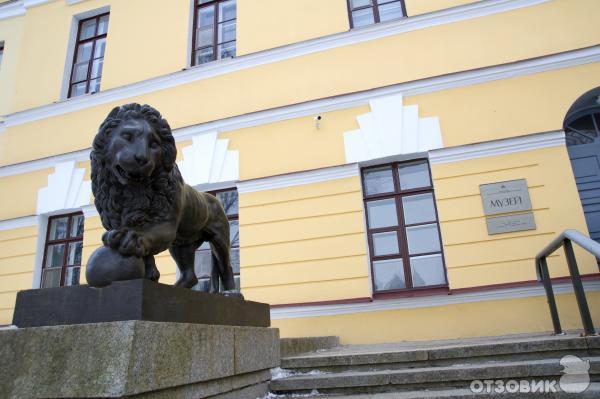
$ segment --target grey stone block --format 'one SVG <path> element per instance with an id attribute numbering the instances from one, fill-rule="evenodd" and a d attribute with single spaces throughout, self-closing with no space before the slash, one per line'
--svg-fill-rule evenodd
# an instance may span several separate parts
<path id="1" fill-rule="evenodd" d="M 323 336 L 321 337 L 310 337 L 288 338 L 282 338 L 280 343 L 281 347 L 281 357 L 294 356 L 302 353 L 313 352 L 320 350 L 333 348 L 340 345 L 339 336 Z"/>
<path id="2" fill-rule="evenodd" d="M 250 327 L 234 327 L 235 341 L 235 373 L 238 374 L 256 370 L 257 368 L 266 369 L 277 367 L 280 365 L 279 331 L 276 329 L 256 328 Z M 271 343 L 270 345 L 260 344 L 265 342 Z"/>
<path id="3" fill-rule="evenodd" d="M 204 398 L 263 383 L 269 379 L 268 368 L 278 365 L 278 359 L 272 356 L 273 352 L 279 353 L 279 338 L 277 329 L 253 327 L 238 327 L 140 321 L 126 321 L 105 323 L 31 328 L 0 331 L 0 392 L 2 398 L 60 398 L 118 397 L 143 394 L 163 390 L 165 394 L 173 389 L 170 398 Z M 175 396 L 174 391 L 182 392 Z"/>

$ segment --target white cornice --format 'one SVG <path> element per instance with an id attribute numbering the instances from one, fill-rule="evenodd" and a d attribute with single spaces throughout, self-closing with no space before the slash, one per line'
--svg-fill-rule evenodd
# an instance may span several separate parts
<path id="1" fill-rule="evenodd" d="M 357 164 L 351 164 L 347 165 L 331 167 L 308 171 L 275 176 L 239 182 L 238 181 L 237 188 L 240 193 L 247 193 L 265 190 L 269 190 L 294 186 L 317 183 L 332 180 L 350 177 L 357 176 L 359 172 Z"/>
<path id="2" fill-rule="evenodd" d="M 385 311 L 404 309 L 424 308 L 478 302 L 501 300 L 530 297 L 545 296 L 544 287 L 540 284 L 535 286 L 512 288 L 466 293 L 420 297 L 379 300 L 365 303 L 312 306 L 300 306 L 276 308 L 271 308 L 271 319 L 283 319 L 328 316 L 332 316 L 346 314 Z M 553 285 L 555 295 L 573 292 L 572 283 L 559 283 Z M 600 280 L 584 281 L 585 292 L 600 291 Z"/>
<path id="3" fill-rule="evenodd" d="M 44 4 L 55 0 L 19 0 L 5 3 L 0 5 L 0 20 L 23 15 L 25 14 L 27 9 L 33 7 Z"/>
<path id="4" fill-rule="evenodd" d="M 535 134 L 505 139 L 495 140 L 486 142 L 434 150 L 429 152 L 430 163 L 437 164 L 456 162 L 485 157 L 535 150 L 545 148 L 561 146 L 565 146 L 565 133 L 561 131 Z"/>
<path id="5" fill-rule="evenodd" d="M 0 178 L 19 174 L 28 173 L 38 170 L 50 168 L 54 168 L 59 163 L 70 161 L 76 161 L 76 162 L 89 160 L 90 153 L 91 149 L 87 149 L 78 151 L 45 158 L 27 162 L 1 167 L 0 168 Z"/>
<path id="6" fill-rule="evenodd" d="M 261 125 L 369 104 L 369 101 L 379 97 L 400 94 L 407 96 L 422 94 L 432 92 L 532 74 L 596 62 L 600 62 L 600 45 L 595 47 L 528 60 L 470 71 L 462 72 L 410 82 L 339 96 L 271 109 L 181 128 L 173 131 L 176 141 L 188 140 L 197 135 L 216 131 L 223 132 Z M 89 159 L 90 148 L 78 151 L 12 165 L 0 166 L 0 177 L 30 172 L 36 170 L 54 167 L 57 163 L 69 160 L 85 160 Z M 0 134 L 3 128 L 0 122 Z"/>
<path id="7" fill-rule="evenodd" d="M 0 5 L 0 20 L 14 17 L 24 15 L 26 11 L 23 0 L 10 2 Z"/>
<path id="8" fill-rule="evenodd" d="M 439 25 L 457 22 L 544 3 L 550 0 L 486 0 L 470 4 L 421 15 L 355 29 L 349 31 L 247 55 L 232 59 L 222 60 L 125 86 L 75 98 L 16 113 L 6 116 L 5 123 L 7 127 L 13 126 L 63 114 L 107 103 L 143 95 L 155 91 L 190 83 L 241 70 L 345 46 Z"/>
<path id="9" fill-rule="evenodd" d="M 432 92 L 532 74 L 600 61 L 600 45 L 595 47 L 528 60 L 470 71 L 462 72 L 384 87 L 365 91 L 266 110 L 177 129 L 173 131 L 176 141 L 188 140 L 197 135 L 217 131 L 222 132 L 229 131 L 327 112 L 370 104 L 369 101 L 379 97 L 400 94 L 407 96 L 422 94 Z M 9 165 L 0 167 L 0 177 L 30 172 L 36 170 L 54 167 L 57 163 L 69 160 L 88 160 L 90 149 L 85 149 L 75 152 L 54 156 L 13 165 Z M 3 126 L 0 122 L 0 134 Z"/>
<path id="10" fill-rule="evenodd" d="M 0 221 L 0 231 L 3 231 L 15 229 L 27 227 L 34 226 L 38 224 L 37 216 L 27 216 L 11 219 Z"/>

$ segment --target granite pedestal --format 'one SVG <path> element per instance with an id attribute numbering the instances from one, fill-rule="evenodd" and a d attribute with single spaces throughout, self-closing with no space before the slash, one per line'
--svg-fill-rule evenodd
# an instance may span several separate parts
<path id="1" fill-rule="evenodd" d="M 277 329 L 269 328 L 268 305 L 252 303 L 239 299 L 169 287 L 147 281 L 118 282 L 102 289 L 93 289 L 86 286 L 21 292 L 17 300 L 14 321 L 23 325 L 37 324 L 20 307 L 30 307 L 42 298 L 51 298 L 64 306 L 54 307 L 46 303 L 43 308 L 53 315 L 46 318 L 46 326 L 0 330 L 0 398 L 99 398 L 103 397 L 253 399 L 267 394 L 270 377 L 269 369 L 279 365 L 279 334 Z M 63 309 L 79 309 L 77 304 L 69 305 L 67 299 L 78 300 L 87 302 L 86 315 L 68 315 Z M 190 304 L 189 315 L 175 310 L 185 305 L 180 302 L 181 296 L 195 297 L 182 302 L 198 300 L 196 311 Z M 114 292 L 129 286 L 130 302 L 115 303 Z M 262 316 L 255 314 L 256 322 L 249 316 L 239 319 L 246 325 L 238 325 L 228 313 L 243 315 L 247 305 L 249 315 L 263 312 Z M 174 290 L 172 295 L 154 297 L 158 290 Z M 107 307 L 115 306 L 113 316 L 119 320 L 103 320 L 111 317 Z M 162 301 L 162 305 L 149 306 L 153 300 Z M 162 314 L 166 321 L 160 321 L 157 314 Z M 221 313 L 220 318 L 213 313 Z M 210 320 L 212 324 L 203 323 Z"/>

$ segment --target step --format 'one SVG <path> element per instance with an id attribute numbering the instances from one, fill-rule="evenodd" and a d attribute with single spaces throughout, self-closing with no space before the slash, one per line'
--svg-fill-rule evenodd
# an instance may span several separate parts
<path id="1" fill-rule="evenodd" d="M 559 379 L 564 368 L 560 364 L 560 358 L 553 359 L 527 360 L 510 362 L 504 361 L 493 361 L 476 364 L 457 364 L 450 366 L 389 370 L 326 373 L 298 375 L 285 378 L 272 380 L 270 386 L 272 393 L 285 393 L 306 394 L 318 389 L 319 393 L 334 394 L 396 392 L 415 390 L 468 389 L 472 380 L 522 380 Z M 584 358 L 590 361 L 590 374 L 593 382 L 600 378 L 600 356 Z"/>
<path id="2" fill-rule="evenodd" d="M 600 355 L 600 337 L 581 337 L 577 334 L 573 333 L 563 336 L 556 336 L 549 334 L 532 334 L 497 337 L 489 337 L 472 339 L 420 342 L 406 342 L 390 344 L 342 346 L 326 350 L 282 358 L 281 368 L 302 371 L 314 370 L 331 371 L 392 370 L 396 369 L 447 366 L 457 362 L 464 364 L 473 364 L 491 361 L 509 361 L 559 358 L 564 355 L 589 356 Z"/>
<path id="3" fill-rule="evenodd" d="M 489 393 L 474 393 L 467 389 L 446 389 L 448 390 L 426 391 L 418 391 L 400 392 L 384 393 L 334 396 L 316 394 L 302 397 L 306 398 L 339 399 L 468 399 L 490 397 Z M 600 398 L 600 383 L 591 383 L 585 392 L 576 394 L 563 392 L 549 393 L 544 392 L 526 393 L 521 392 L 511 393 L 507 392 L 497 396 L 504 399 L 527 398 L 546 398 L 551 397 L 557 399 L 569 398 L 586 399 L 595 399 Z M 298 398 L 298 395 L 275 395 L 271 394 L 263 399 L 275 399 Z"/>

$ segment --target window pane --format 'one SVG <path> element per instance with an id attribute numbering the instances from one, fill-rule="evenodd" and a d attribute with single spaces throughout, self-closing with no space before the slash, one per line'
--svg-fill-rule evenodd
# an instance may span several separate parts
<path id="1" fill-rule="evenodd" d="M 70 237 L 80 237 L 83 235 L 84 227 L 84 216 L 82 215 L 72 216 L 71 226 Z"/>
<path id="2" fill-rule="evenodd" d="M 429 173 L 429 169 L 427 161 L 423 161 L 417 163 L 401 164 L 398 168 L 401 189 L 404 190 L 423 187 L 429 187 L 431 184 Z"/>
<path id="3" fill-rule="evenodd" d="M 358 27 L 369 25 L 374 23 L 374 17 L 372 8 L 363 9 L 358 11 L 353 11 L 352 14 L 353 25 L 355 28 Z"/>
<path id="4" fill-rule="evenodd" d="M 208 292 L 210 291 L 210 279 L 199 279 L 198 282 L 192 289 L 197 291 Z"/>
<path id="5" fill-rule="evenodd" d="M 65 239 L 67 237 L 67 233 L 68 217 L 63 217 L 59 218 L 51 219 L 51 225 L 50 229 L 49 240 Z"/>
<path id="6" fill-rule="evenodd" d="M 432 252 L 440 251 L 440 246 L 438 230 L 436 223 L 429 225 L 425 225 L 410 227 L 406 228 L 409 252 L 411 254 L 427 253 Z"/>
<path id="7" fill-rule="evenodd" d="M 80 275 L 80 267 L 68 267 L 65 271 L 65 275 L 64 286 L 66 286 L 79 285 Z"/>
<path id="8" fill-rule="evenodd" d="M 399 249 L 397 231 L 392 232 L 378 233 L 372 235 L 373 240 L 374 256 L 381 256 L 395 254 L 399 254 Z"/>
<path id="9" fill-rule="evenodd" d="M 374 201 L 367 202 L 367 209 L 369 224 L 369 228 L 378 228 L 398 225 L 395 200 L 393 198 L 384 200 Z"/>
<path id="10" fill-rule="evenodd" d="M 234 276 L 234 280 L 236 289 L 239 291 L 241 290 L 241 287 L 240 276 Z"/>
<path id="11" fill-rule="evenodd" d="M 195 262 L 194 269 L 196 274 L 198 278 L 210 278 L 211 274 L 212 262 L 212 254 L 210 250 L 200 250 L 196 251 L 195 258 Z"/>
<path id="12" fill-rule="evenodd" d="M 94 79 L 90 81 L 89 90 L 89 92 L 93 93 L 101 91 L 100 90 L 100 78 L 96 79 Z"/>
<path id="13" fill-rule="evenodd" d="M 105 51 L 106 39 L 100 39 L 95 42 L 94 58 L 100 58 L 104 56 Z"/>
<path id="14" fill-rule="evenodd" d="M 236 53 L 236 42 L 234 41 L 235 42 L 231 42 L 223 44 L 218 46 L 219 55 L 219 59 L 230 58 L 235 57 Z"/>
<path id="15" fill-rule="evenodd" d="M 365 195 L 373 195 L 375 194 L 393 192 L 394 188 L 393 176 L 391 167 L 384 167 L 386 168 L 371 169 L 363 171 L 363 178 L 365 190 Z"/>
<path id="16" fill-rule="evenodd" d="M 96 19 L 94 18 L 92 19 L 91 19 L 81 23 L 80 34 L 79 38 L 82 40 L 90 38 L 94 36 L 95 36 L 96 30 Z"/>
<path id="17" fill-rule="evenodd" d="M 403 17 L 401 1 L 395 2 L 379 6 L 379 11 L 380 21 L 387 21 Z"/>
<path id="18" fill-rule="evenodd" d="M 59 287 L 60 285 L 61 274 L 62 268 L 55 268 L 53 269 L 46 269 L 42 270 L 42 279 L 41 288 L 46 288 Z"/>
<path id="19" fill-rule="evenodd" d="M 353 10 L 354 9 L 366 6 L 371 6 L 372 4 L 372 0 L 351 0 L 352 6 Z"/>
<path id="20" fill-rule="evenodd" d="M 213 60 L 213 47 L 209 47 L 199 50 L 196 51 L 196 60 L 195 64 L 198 65 L 204 63 L 209 62 Z"/>
<path id="21" fill-rule="evenodd" d="M 236 220 L 232 220 L 234 221 L 230 221 L 230 237 L 231 247 L 239 247 L 239 222 Z"/>
<path id="22" fill-rule="evenodd" d="M 213 26 L 209 26 L 209 27 L 202 28 L 197 30 L 196 45 L 197 48 L 199 48 L 212 45 L 214 41 L 214 31 Z"/>
<path id="23" fill-rule="evenodd" d="M 231 251 L 231 264 L 233 271 L 236 275 L 240 273 L 240 265 L 239 248 L 232 248 Z"/>
<path id="24" fill-rule="evenodd" d="M 231 20 L 236 18 L 236 4 L 235 0 L 228 0 L 230 1 L 226 1 L 219 4 L 219 22 Z"/>
<path id="25" fill-rule="evenodd" d="M 84 61 L 74 65 L 73 70 L 72 78 L 72 82 L 79 82 L 87 80 L 89 63 L 88 61 Z"/>
<path id="26" fill-rule="evenodd" d="M 237 190 L 218 192 L 217 191 L 216 196 L 223 206 L 227 215 L 237 215 L 239 211 L 238 210 L 239 206 L 238 201 L 238 194 Z"/>
<path id="27" fill-rule="evenodd" d="M 418 287 L 432 285 L 439 285 L 446 284 L 442 259 L 442 255 L 427 255 L 429 256 L 412 257 L 410 261 L 411 265 L 411 270 L 413 282 L 413 286 Z"/>
<path id="28" fill-rule="evenodd" d="M 376 291 L 399 289 L 406 288 L 402 259 L 392 259 L 390 260 L 374 261 L 373 263 L 374 283 Z"/>
<path id="29" fill-rule="evenodd" d="M 82 250 L 82 246 L 83 242 L 81 241 L 77 241 L 79 242 L 75 242 L 69 243 L 69 251 L 68 255 L 67 264 L 69 266 L 77 266 L 81 265 Z"/>
<path id="30" fill-rule="evenodd" d="M 211 7 L 205 7 L 201 8 L 198 12 L 198 27 L 204 27 L 211 26 L 211 28 L 214 24 L 214 6 L 209 6 Z"/>
<path id="31" fill-rule="evenodd" d="M 79 62 L 88 60 L 91 58 L 91 54 L 93 45 L 90 41 L 89 43 L 85 43 L 78 46 L 76 63 L 77 62 Z"/>
<path id="32" fill-rule="evenodd" d="M 434 221 L 436 221 L 436 217 L 433 196 L 431 193 L 408 196 L 402 198 L 405 221 L 405 225 Z"/>
<path id="33" fill-rule="evenodd" d="M 108 15 L 104 15 L 106 16 L 101 17 L 99 21 L 97 35 L 100 35 L 108 33 L 107 32 L 109 16 Z"/>
<path id="34" fill-rule="evenodd" d="M 82 83 L 78 83 L 71 86 L 71 97 L 82 95 L 86 93 L 87 84 L 88 83 L 84 82 Z"/>
<path id="35" fill-rule="evenodd" d="M 92 69 L 91 78 L 94 78 L 101 77 L 102 73 L 103 63 L 103 59 L 93 60 Z"/>
<path id="36" fill-rule="evenodd" d="M 232 21 L 226 22 L 219 24 L 218 35 L 218 42 L 220 43 L 232 41 L 236 39 L 236 21 L 234 20 Z"/>
<path id="37" fill-rule="evenodd" d="M 56 245 L 52 245 L 48 246 L 46 257 L 45 267 L 48 268 L 55 267 L 59 267 L 63 266 L 64 258 L 65 244 L 58 244 Z"/>

